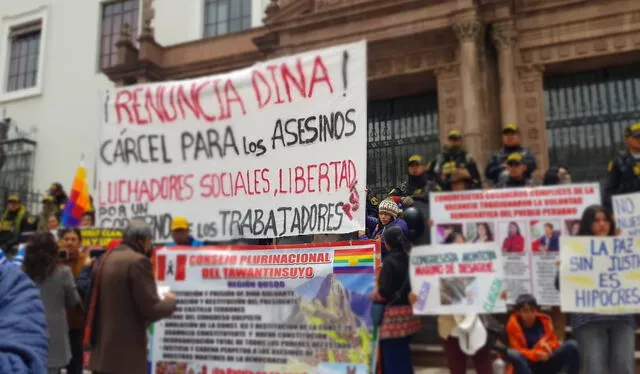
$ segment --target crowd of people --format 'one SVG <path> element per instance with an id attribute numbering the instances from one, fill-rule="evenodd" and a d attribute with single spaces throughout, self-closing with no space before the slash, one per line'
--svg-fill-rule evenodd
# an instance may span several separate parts
<path id="1" fill-rule="evenodd" d="M 141 373 L 147 371 L 147 325 L 171 315 L 176 307 L 176 297 L 170 293 L 158 295 L 150 259 L 153 238 L 151 228 L 143 221 L 133 219 L 124 231 L 122 241 L 115 241 L 97 258 L 82 249 L 82 232 L 77 228 L 60 228 L 60 215 L 67 198 L 61 184 L 54 184 L 42 203 L 44 208 L 36 218 L 21 205 L 20 196 L 11 195 L 0 223 L 0 247 L 8 252 L 19 243 L 26 242 L 26 246 L 9 254 L 11 261 L 0 255 L 0 304 L 0 335 L 16 336 L 8 344 L 0 340 L 0 373 L 59 373 L 65 367 L 67 374 L 78 374 L 83 372 L 83 348 L 89 348 L 88 368 L 95 373 Z M 461 191 L 484 188 L 513 188 L 534 186 L 533 178 L 537 165 L 533 151 L 522 146 L 518 126 L 509 123 L 502 131 L 502 148 L 488 160 L 483 180 L 474 159 L 465 148 L 462 134 L 455 130 L 448 133 L 448 143 L 435 160 L 429 162 L 419 155 L 410 156 L 407 164 L 408 180 L 390 191 L 382 201 L 368 195 L 366 229 L 356 234 L 362 239 L 380 240 L 382 249 L 382 266 L 372 299 L 374 304 L 372 317 L 380 336 L 381 370 L 387 374 L 412 374 L 410 338 L 421 329 L 420 319 L 413 315 L 412 306 L 416 299 L 409 282 L 409 257 L 412 245 L 430 243 L 429 193 L 437 191 Z M 496 321 L 489 316 L 438 316 L 438 332 L 442 340 L 451 374 L 466 374 L 467 356 L 471 357 L 477 374 L 492 374 L 494 353 L 498 352 L 513 374 L 553 374 L 565 369 L 568 374 L 577 374 L 581 367 L 588 374 L 616 373 L 635 374 L 635 321 L 633 316 L 575 315 L 571 320 L 575 340 L 559 341 L 550 318 L 541 311 L 534 296 L 519 295 L 505 327 L 495 328 Z M 576 230 L 578 235 L 610 236 L 616 233 L 611 207 L 611 195 L 640 191 L 640 124 L 634 124 L 625 131 L 626 148 L 609 165 L 602 205 L 586 209 Z M 171 228 L 175 245 L 199 247 L 204 244 L 191 236 L 189 221 L 184 217 L 173 217 Z M 566 167 L 553 166 L 543 175 L 542 185 L 570 184 L 571 177 Z M 553 225 L 546 225 L 538 244 L 541 250 L 557 251 L 559 246 Z M 469 331 L 463 327 L 479 325 L 494 332 L 480 344 L 468 345 Z M 507 252 L 524 251 L 516 225 L 502 244 Z M 490 227 L 478 224 L 472 242 L 492 241 L 494 237 Z M 459 231 L 446 232 L 445 244 L 469 242 Z M 95 218 L 92 210 L 85 213 L 81 227 L 94 227 Z M 309 238 L 293 238 L 289 243 L 304 241 Z"/>

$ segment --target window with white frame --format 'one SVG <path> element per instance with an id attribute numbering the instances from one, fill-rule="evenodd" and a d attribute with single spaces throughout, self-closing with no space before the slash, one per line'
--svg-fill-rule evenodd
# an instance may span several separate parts
<path id="1" fill-rule="evenodd" d="M 40 57 L 40 49 L 42 29 L 42 23 L 39 21 L 27 25 L 10 28 L 8 51 L 8 73 L 6 79 L 6 92 L 12 92 L 32 88 L 36 86 L 38 82 L 38 73 Z"/>
<path id="2" fill-rule="evenodd" d="M 210 37 L 222 35 L 248 29 L 251 27 L 251 16 L 252 0 L 204 0 L 205 9 L 204 14 L 204 37 Z"/>
<path id="3" fill-rule="evenodd" d="M 118 61 L 118 54 L 116 44 L 120 38 L 122 30 L 125 24 L 129 24 L 129 31 L 135 40 L 138 34 L 139 8 L 139 0 L 118 0 L 105 2 L 102 5 L 101 33 L 100 56 L 100 69 L 104 69 L 116 65 Z"/>

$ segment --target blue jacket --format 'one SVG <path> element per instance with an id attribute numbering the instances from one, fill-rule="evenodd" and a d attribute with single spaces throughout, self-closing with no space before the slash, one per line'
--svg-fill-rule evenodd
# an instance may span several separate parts
<path id="1" fill-rule="evenodd" d="M 191 236 L 189 238 L 190 242 L 189 247 L 200 247 L 204 246 L 204 243 L 198 240 Z M 176 243 L 175 242 L 171 242 L 167 244 L 166 247 L 172 247 L 176 246 Z"/>
<path id="2" fill-rule="evenodd" d="M 369 235 L 364 235 L 359 238 L 362 240 L 380 240 L 381 244 L 381 254 L 382 258 L 386 257 L 387 253 L 386 246 L 382 238 L 382 234 L 385 228 L 393 226 L 399 226 L 406 236 L 408 235 L 409 229 L 407 224 L 402 218 L 398 218 L 384 226 L 377 218 L 373 217 L 367 217 L 367 227 L 375 224 L 371 234 Z"/>
<path id="3" fill-rule="evenodd" d="M 48 359 L 48 338 L 44 308 L 38 288 L 18 266 L 0 265 L 0 336 L 5 338 L 0 339 L 0 373 L 25 374 L 46 374 Z"/>
<path id="4" fill-rule="evenodd" d="M 7 263 L 8 264 L 12 264 L 20 266 L 22 266 L 23 262 L 24 262 L 25 250 L 25 246 L 21 245 L 18 250 L 16 254 L 13 258 L 9 260 L 4 253 L 2 249 L 0 249 L 0 265 Z"/>

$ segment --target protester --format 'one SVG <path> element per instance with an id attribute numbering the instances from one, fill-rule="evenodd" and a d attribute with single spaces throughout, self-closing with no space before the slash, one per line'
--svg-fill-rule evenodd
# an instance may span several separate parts
<path id="1" fill-rule="evenodd" d="M 467 374 L 467 354 L 462 350 L 460 338 L 462 335 L 469 338 L 464 340 L 467 344 L 473 340 L 469 347 L 465 347 L 471 357 L 477 374 L 491 374 L 492 370 L 491 349 L 485 340 L 480 342 L 476 341 L 478 337 L 477 329 L 484 329 L 481 319 L 470 324 L 473 328 L 465 332 L 458 327 L 467 319 L 472 319 L 478 317 L 474 315 L 460 316 L 448 315 L 439 315 L 437 319 L 438 335 L 444 340 L 443 344 L 448 367 L 451 374 Z M 466 242 L 462 233 L 453 230 L 445 239 L 443 244 L 463 244 Z M 474 325 L 478 323 L 481 325 Z"/>
<path id="2" fill-rule="evenodd" d="M 84 342 L 91 347 L 90 354 L 89 368 L 94 374 L 107 373 L 147 373 L 147 326 L 151 323 L 170 316 L 176 310 L 176 297 L 168 292 L 160 299 L 152 272 L 152 267 L 149 254 L 153 237 L 151 227 L 143 221 L 134 219 L 124 231 L 122 244 L 104 255 L 98 265 L 92 293 Z"/>
<path id="3" fill-rule="evenodd" d="M 0 221 L 0 246 L 5 250 L 24 241 L 22 234 L 28 232 L 36 231 L 37 225 L 34 218 L 23 205 L 19 196 L 14 194 L 9 197 L 7 201 L 7 209 L 4 213 Z"/>
<path id="4" fill-rule="evenodd" d="M 543 185 L 546 186 L 558 185 L 567 184 L 571 184 L 572 180 L 567 168 L 563 167 L 552 167 L 548 169 L 543 178 Z"/>
<path id="5" fill-rule="evenodd" d="M 65 208 L 66 203 L 68 199 L 68 197 L 61 183 L 56 182 L 51 185 L 49 189 L 49 195 L 51 195 L 58 210 L 62 212 Z"/>
<path id="6" fill-rule="evenodd" d="M 608 164 L 607 176 L 604 189 L 604 194 L 603 198 L 604 206 L 611 211 L 612 207 L 612 196 L 620 194 L 626 194 L 640 191 L 640 122 L 629 126 L 625 132 L 625 141 L 626 149 L 618 153 L 614 159 Z"/>
<path id="7" fill-rule="evenodd" d="M 47 194 L 42 200 L 42 209 L 39 215 L 38 219 L 38 223 L 37 230 L 42 231 L 48 230 L 48 218 L 58 213 L 59 211 L 55 205 L 53 197 Z"/>
<path id="8" fill-rule="evenodd" d="M 474 189 L 481 188 L 477 183 L 473 182 L 471 175 L 467 169 L 459 169 L 454 170 L 446 182 L 444 182 L 444 191 L 461 191 Z"/>
<path id="9" fill-rule="evenodd" d="M 49 374 L 57 374 L 71 361 L 71 353 L 66 312 L 66 308 L 74 308 L 80 304 L 80 299 L 75 287 L 73 276 L 69 268 L 58 264 L 58 249 L 55 238 L 47 231 L 34 234 L 29 240 L 26 246 L 26 255 L 23 266 L 25 273 L 38 285 L 44 306 L 49 337 L 48 368 Z"/>
<path id="10" fill-rule="evenodd" d="M 580 357 L 576 341 L 570 340 L 560 344 L 554 330 L 551 318 L 539 311 L 539 307 L 536 300 L 532 295 L 524 294 L 516 298 L 515 311 L 509 318 L 506 328 L 510 348 L 507 351 L 507 361 L 512 365 L 506 373 L 524 374 L 557 374 L 566 370 L 566 374 L 579 374 L 580 366 Z M 601 374 L 606 373 L 602 370 Z"/>
<path id="11" fill-rule="evenodd" d="M 411 288 L 409 277 L 409 259 L 410 243 L 401 228 L 397 226 L 391 226 L 383 232 L 383 240 L 391 253 L 383 261 L 376 290 L 372 293 L 372 298 L 375 302 L 384 304 L 384 313 L 380 329 L 380 341 L 382 356 L 383 374 L 413 374 L 410 345 L 411 337 L 420 330 L 420 320 L 413 315 L 412 307 L 409 302 L 409 295 Z"/>
<path id="12" fill-rule="evenodd" d="M 87 260 L 88 254 L 81 250 L 82 236 L 78 228 L 66 228 L 61 230 L 59 234 L 61 243 L 60 256 L 61 262 L 70 268 L 75 282 L 78 277 Z M 67 374 L 83 374 L 83 353 L 82 340 L 84 328 L 84 313 L 81 307 L 73 307 L 68 309 L 67 315 L 69 326 L 69 339 L 71 347 L 72 358 L 67 367 Z"/>
<path id="13" fill-rule="evenodd" d="M 48 352 L 49 340 L 47 330 L 47 325 L 44 308 L 38 288 L 20 268 L 16 266 L 0 265 L 0 338 L 0 373 L 25 374 L 40 374 L 47 373 Z"/>
<path id="14" fill-rule="evenodd" d="M 512 188 L 533 186 L 532 181 L 528 179 L 527 166 L 521 154 L 519 153 L 511 153 L 506 160 L 506 176 L 502 176 L 499 181 L 495 186 L 495 188 Z"/>
<path id="15" fill-rule="evenodd" d="M 190 233 L 190 225 L 187 219 L 181 216 L 177 216 L 172 219 L 171 227 L 171 231 L 172 237 L 174 241 L 165 245 L 168 247 L 177 246 L 200 247 L 204 245 L 204 244 L 193 237 Z"/>
<path id="16" fill-rule="evenodd" d="M 502 180 L 508 177 L 506 160 L 508 156 L 514 153 L 520 154 L 522 162 L 525 165 L 524 180 L 530 179 L 537 167 L 535 155 L 529 148 L 522 147 L 519 128 L 514 124 L 507 124 L 502 131 L 502 148 L 491 156 L 487 164 L 485 171 L 485 177 L 496 185 Z"/>
<path id="17" fill-rule="evenodd" d="M 405 235 L 410 231 L 405 221 L 399 217 L 401 210 L 396 202 L 391 198 L 387 198 L 380 203 L 378 207 L 378 219 L 371 217 L 367 217 L 368 222 L 374 222 L 375 226 L 370 236 L 367 236 L 365 231 L 360 231 L 360 239 L 367 240 L 381 240 L 384 230 L 388 227 L 398 226 Z M 382 258 L 384 259 L 388 253 L 385 242 L 381 241 L 381 248 Z"/>
<path id="18" fill-rule="evenodd" d="M 608 372 L 618 374 L 635 374 L 635 320 L 633 315 L 587 314 L 573 314 L 571 320 L 573 333 L 578 343 L 582 356 L 582 366 L 585 374 L 600 374 Z M 579 236 L 615 236 L 616 230 L 615 222 L 608 210 L 601 206 L 595 205 L 587 208 L 583 213 L 580 225 Z"/>
<path id="19" fill-rule="evenodd" d="M 91 228 L 95 226 L 95 212 L 93 211 L 88 211 L 83 214 L 82 219 L 80 225 L 81 228 Z"/>
<path id="20" fill-rule="evenodd" d="M 444 148 L 437 156 L 432 166 L 433 173 L 436 175 L 441 186 L 445 186 L 451 183 L 450 179 L 454 171 L 458 169 L 463 169 L 469 174 L 469 188 L 481 188 L 481 177 L 476 163 L 472 156 L 464 147 L 462 133 L 456 129 L 449 132 L 447 137 L 448 143 Z"/>

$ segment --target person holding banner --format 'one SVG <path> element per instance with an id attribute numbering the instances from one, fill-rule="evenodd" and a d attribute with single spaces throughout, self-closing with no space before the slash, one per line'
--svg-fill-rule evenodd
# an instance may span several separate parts
<path id="1" fill-rule="evenodd" d="M 204 245 L 204 244 L 193 237 L 190 233 L 190 225 L 187 219 L 181 216 L 177 216 L 172 219 L 171 228 L 171 232 L 174 242 L 167 244 L 166 247 L 180 246 L 193 247 L 200 247 Z"/>
<path id="2" fill-rule="evenodd" d="M 160 296 L 152 272 L 152 266 L 148 254 L 151 249 L 153 234 L 151 227 L 142 220 L 133 219 L 124 232 L 122 244 L 103 255 L 97 266 L 84 338 L 84 344 L 90 346 L 89 368 L 94 374 L 117 373 L 147 373 L 147 328 L 149 324 L 172 315 L 177 306 L 176 297 L 169 291 Z"/>
<path id="3" fill-rule="evenodd" d="M 394 226 L 398 226 L 405 235 L 408 233 L 409 229 L 406 222 L 401 218 L 399 216 L 401 212 L 400 208 L 393 198 L 388 198 L 379 203 L 378 209 L 378 219 L 371 217 L 367 217 L 367 224 L 371 223 L 375 224 L 371 234 L 367 235 L 365 231 L 359 232 L 360 240 L 381 240 L 385 228 Z M 381 249 L 382 259 L 384 259 L 389 252 L 384 241 L 381 241 Z"/>
<path id="4" fill-rule="evenodd" d="M 571 339 L 561 344 L 556 335 L 551 318 L 547 315 L 540 312 L 536 299 L 531 295 L 525 294 L 517 297 L 515 305 L 515 311 L 510 317 L 507 323 L 506 328 L 509 345 L 507 352 L 507 361 L 511 364 L 507 370 L 507 374 L 557 374 L 566 368 L 566 374 L 579 374 L 580 368 L 580 357 L 577 344 Z"/>
<path id="5" fill-rule="evenodd" d="M 398 226 L 391 226 L 383 231 L 383 240 L 390 253 L 383 261 L 376 290 L 372 293 L 372 301 L 385 305 L 380 328 L 380 346 L 382 354 L 383 374 L 413 374 L 410 345 L 411 337 L 421 329 L 420 319 L 415 316 L 409 300 L 411 289 L 409 277 L 409 253 L 411 245 L 403 230 Z"/>
<path id="6" fill-rule="evenodd" d="M 586 313 L 582 314 L 573 314 L 571 318 L 572 329 L 582 354 L 582 365 L 585 374 L 602 374 L 608 372 L 614 374 L 635 374 L 635 319 L 633 315 L 594 314 Z M 616 236 L 616 225 L 614 219 L 607 209 L 598 205 L 594 205 L 587 208 L 583 213 L 580 224 L 579 236 Z"/>

